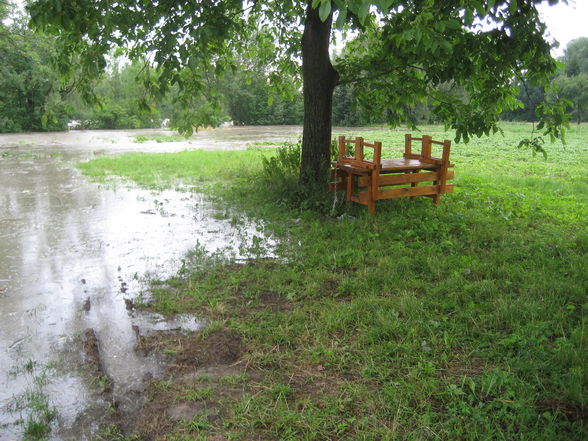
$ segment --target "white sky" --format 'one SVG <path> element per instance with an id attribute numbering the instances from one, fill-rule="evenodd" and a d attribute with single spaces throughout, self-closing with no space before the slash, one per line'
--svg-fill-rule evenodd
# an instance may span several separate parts
<path id="1" fill-rule="evenodd" d="M 570 41 L 580 37 L 588 37 L 588 0 L 569 0 L 567 5 L 560 3 L 554 6 L 549 6 L 546 1 L 538 8 L 544 21 L 548 28 L 548 35 L 560 43 L 560 47 L 554 51 L 554 55 L 558 57 L 562 55 L 565 48 Z"/>

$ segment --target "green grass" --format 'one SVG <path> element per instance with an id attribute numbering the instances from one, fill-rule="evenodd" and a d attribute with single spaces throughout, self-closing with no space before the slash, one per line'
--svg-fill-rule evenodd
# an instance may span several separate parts
<path id="1" fill-rule="evenodd" d="M 225 411 L 222 418 L 197 430 L 229 439 L 316 440 L 579 440 L 588 438 L 588 326 L 588 168 L 588 126 L 572 126 L 566 148 L 550 146 L 548 160 L 515 148 L 521 138 L 529 135 L 530 125 L 506 125 L 504 138 L 499 135 L 452 147 L 456 190 L 435 207 L 428 198 L 380 201 L 376 218 L 368 215 L 364 207 L 347 207 L 347 217 L 335 218 L 275 203 L 275 195 L 252 174 L 260 168 L 260 152 L 184 152 L 180 154 L 127 156 L 93 161 L 90 167 L 133 179 L 141 185 L 165 186 L 223 179 L 223 184 L 209 188 L 228 204 L 259 218 L 279 241 L 279 260 L 262 259 L 239 265 L 202 256 L 199 264 L 154 290 L 155 301 L 150 307 L 169 313 L 192 311 L 207 315 L 215 324 L 236 330 L 246 345 L 243 357 L 249 370 L 238 376 L 244 394 L 217 398 Z M 404 131 L 367 130 L 352 134 L 383 141 L 385 148 L 401 153 Z M 421 129 L 436 139 L 453 138 L 435 126 Z"/>
<path id="2" fill-rule="evenodd" d="M 23 416 L 20 422 L 23 426 L 22 441 L 43 441 L 49 439 L 52 429 L 52 425 L 58 414 L 57 408 L 50 403 L 46 388 L 50 382 L 49 376 L 53 368 L 50 364 L 41 366 L 36 362 L 30 359 L 15 371 L 11 372 L 12 375 L 25 375 L 26 379 L 29 384 L 25 392 L 20 395 L 14 397 L 11 410 L 19 413 Z"/>
<path id="3" fill-rule="evenodd" d="M 195 150 L 169 154 L 125 154 L 115 157 L 102 157 L 79 165 L 83 173 L 100 182 L 108 182 L 114 175 L 135 182 L 143 187 L 155 189 L 172 188 L 177 185 L 201 188 L 207 188 L 212 183 L 240 180 L 245 178 L 260 167 L 260 153 L 253 151 L 209 151 Z"/>

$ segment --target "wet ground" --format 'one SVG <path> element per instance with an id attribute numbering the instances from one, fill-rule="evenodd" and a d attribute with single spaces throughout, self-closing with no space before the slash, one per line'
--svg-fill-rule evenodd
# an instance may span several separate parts
<path id="1" fill-rule="evenodd" d="M 161 316 L 141 314 L 132 308 L 132 300 L 143 291 L 149 279 L 167 277 L 179 269 L 187 252 L 195 247 L 208 252 L 220 252 L 248 259 L 253 237 L 263 235 L 262 227 L 242 222 L 237 226 L 220 216 L 203 195 L 170 191 L 156 193 L 129 188 L 107 189 L 90 182 L 79 173 L 73 164 L 93 157 L 134 151 L 165 152 L 193 149 L 239 149 L 254 141 L 296 140 L 301 133 L 298 127 L 232 127 L 201 132 L 186 142 L 155 143 L 135 143 L 136 134 L 167 135 L 171 133 L 159 130 L 121 131 L 75 131 L 64 133 L 0 135 L 0 440 L 21 440 L 27 423 L 36 416 L 40 401 L 57 412 L 50 439 L 87 439 L 100 422 L 100 411 L 110 401 L 131 408 L 146 379 L 156 377 L 163 369 L 159 361 L 136 350 L 138 336 L 169 329 L 196 330 L 205 325 L 201 318 L 188 316 L 165 319 Z M 104 386 L 89 382 L 98 373 L 111 387 L 106 396 Z M 264 237 L 265 253 L 271 255 L 273 241 Z M 92 370 L 84 367 L 96 357 Z"/>

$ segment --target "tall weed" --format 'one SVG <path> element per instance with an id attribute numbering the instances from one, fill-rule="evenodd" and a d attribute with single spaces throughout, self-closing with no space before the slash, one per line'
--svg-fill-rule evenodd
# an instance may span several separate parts
<path id="1" fill-rule="evenodd" d="M 296 143 L 284 143 L 284 146 L 279 148 L 274 156 L 262 156 L 262 170 L 258 182 L 263 186 L 268 198 L 280 204 L 295 209 L 316 211 L 322 213 L 328 213 L 332 208 L 333 194 L 328 192 L 326 174 L 324 182 L 310 183 L 300 178 L 300 168 L 302 153 L 302 146 L 300 141 Z M 335 154 L 336 150 L 332 148 L 330 153 Z"/>

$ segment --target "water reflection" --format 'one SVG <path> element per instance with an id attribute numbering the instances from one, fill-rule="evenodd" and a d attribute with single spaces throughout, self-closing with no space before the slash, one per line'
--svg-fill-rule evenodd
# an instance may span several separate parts
<path id="1" fill-rule="evenodd" d="M 25 142 L 18 142 L 18 135 L 0 135 L 0 324 L 0 439 L 19 439 L 22 427 L 16 424 L 25 411 L 14 412 L 18 397 L 31 388 L 31 375 L 22 375 L 22 367 L 33 361 L 36 366 L 59 365 L 61 369 L 53 369 L 47 389 L 50 400 L 59 410 L 59 424 L 63 431 L 55 430 L 52 436 L 57 439 L 75 424 L 84 425 L 79 417 L 96 405 L 96 396 L 81 379 L 75 365 L 63 371 L 63 363 L 76 338 L 88 328 L 94 329 L 99 339 L 104 366 L 114 381 L 116 395 L 124 397 L 139 387 L 144 376 L 159 373 L 158 360 L 142 358 L 134 350 L 137 336 L 133 324 L 144 331 L 181 327 L 194 330 L 203 325 L 196 317 L 182 317 L 178 323 L 165 322 L 159 317 L 130 315 L 124 300 L 139 294 L 144 278 L 169 276 L 178 269 L 185 253 L 197 244 L 210 252 L 221 250 L 243 259 L 250 257 L 249 250 L 260 251 L 255 237 L 263 236 L 262 227 L 241 222 L 236 228 L 228 220 L 216 219 L 214 209 L 204 196 L 170 191 L 156 193 L 133 189 L 104 189 L 89 182 L 72 166 L 73 162 L 95 156 L 96 151 L 110 153 L 146 148 L 117 132 L 113 142 L 103 142 L 106 135 L 70 134 L 24 135 Z M 274 242 L 264 237 L 262 253 L 271 255 Z M 163 151 L 182 149 L 175 144 L 150 146 Z M 85 439 L 85 429 L 76 431 L 76 439 Z"/>

